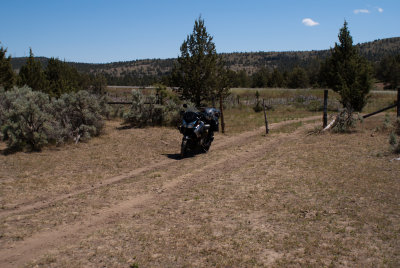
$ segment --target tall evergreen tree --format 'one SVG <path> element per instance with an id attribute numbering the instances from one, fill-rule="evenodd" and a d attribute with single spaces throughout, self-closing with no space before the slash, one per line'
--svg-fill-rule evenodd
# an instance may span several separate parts
<path id="1" fill-rule="evenodd" d="M 366 104 L 368 94 L 372 85 L 372 69 L 367 60 L 360 55 L 358 49 L 353 45 L 353 41 L 347 26 L 347 22 L 345 21 L 343 26 L 340 30 L 338 37 L 340 43 L 335 43 L 335 47 L 331 51 L 331 55 L 321 67 L 321 76 L 322 80 L 329 87 L 340 94 L 341 98 L 341 102 L 344 107 L 357 111 L 361 111 Z"/>
<path id="2" fill-rule="evenodd" d="M 184 99 L 188 99 L 195 103 L 195 105 L 199 107 L 202 101 L 209 101 L 215 96 L 218 68 L 219 63 L 221 60 L 216 51 L 212 36 L 208 34 L 203 20 L 200 16 L 195 22 L 192 34 L 188 35 L 186 40 L 183 43 L 180 48 L 181 55 L 178 58 L 177 64 L 174 67 L 172 74 L 173 85 L 178 86 L 178 91 Z"/>
<path id="3" fill-rule="evenodd" d="M 255 88 L 263 88 L 268 86 L 269 76 L 270 76 L 268 68 L 264 67 L 263 67 L 260 69 L 252 75 L 252 87 Z"/>
<path id="4" fill-rule="evenodd" d="M 246 71 L 244 70 L 240 70 L 238 73 L 239 87 L 250 87 L 250 81 L 249 76 L 248 76 Z"/>
<path id="5" fill-rule="evenodd" d="M 47 82 L 40 61 L 36 60 L 35 61 L 34 55 L 31 48 L 30 49 L 30 54 L 25 65 L 21 67 L 19 74 L 18 80 L 18 84 L 22 86 L 26 85 L 33 89 L 33 90 L 40 91 L 45 91 L 47 87 Z"/>
<path id="6" fill-rule="evenodd" d="M 11 56 L 6 57 L 6 54 L 7 50 L 2 47 L 0 49 L 0 87 L 4 87 L 5 90 L 11 89 L 15 82 L 15 76 L 11 63 Z"/>
<path id="7" fill-rule="evenodd" d="M 73 91 L 73 87 L 70 86 L 70 82 L 68 78 L 69 76 L 68 72 L 69 72 L 67 65 L 58 59 L 54 58 L 50 58 L 47 65 L 45 72 L 46 77 L 49 82 L 48 93 L 52 96 L 60 96 L 61 94 Z"/>
<path id="8" fill-rule="evenodd" d="M 299 67 L 295 67 L 291 73 L 289 77 L 289 79 L 288 86 L 291 88 L 306 88 L 308 85 L 308 78 L 307 74 L 303 68 Z"/>
<path id="9" fill-rule="evenodd" d="M 283 76 L 277 68 L 274 68 L 273 72 L 272 73 L 269 81 L 268 82 L 268 86 L 271 87 L 279 87 L 279 88 L 284 86 L 284 78 Z"/>
<path id="10" fill-rule="evenodd" d="M 93 94 L 101 95 L 106 93 L 107 81 L 103 74 L 98 74 L 92 77 L 91 86 L 91 92 L 95 93 Z M 83 78 L 82 80 L 84 80 Z"/>
<path id="11" fill-rule="evenodd" d="M 55 58 L 51 58 L 48 62 L 45 72 L 46 77 L 49 82 L 48 93 L 52 96 L 59 96 L 64 93 L 74 92 L 85 89 L 88 89 L 89 77 L 86 77 L 78 73 L 78 72 L 75 68 L 60 60 Z"/>
<path id="12" fill-rule="evenodd" d="M 386 88 L 390 88 L 393 89 L 397 88 L 400 84 L 400 54 L 398 54 L 394 56 L 391 55 L 384 58 L 380 63 L 377 69 L 377 78 L 379 79 L 386 84 Z"/>

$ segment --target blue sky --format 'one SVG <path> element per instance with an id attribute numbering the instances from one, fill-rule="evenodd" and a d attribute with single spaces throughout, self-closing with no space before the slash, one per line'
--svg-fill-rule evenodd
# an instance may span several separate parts
<path id="1" fill-rule="evenodd" d="M 218 52 L 292 51 L 297 50 L 319 50 L 333 47 L 340 29 L 346 19 L 355 44 L 384 38 L 400 36 L 400 0 L 318 0 L 242 0 L 130 0 L 63 0 L 0 0 L 2 12 L 0 18 L 1 27 L 0 36 L 1 46 L 8 48 L 8 53 L 14 57 L 27 56 L 30 46 L 36 56 L 56 57 L 70 61 L 97 63 L 153 58 L 171 58 L 179 56 L 179 47 L 192 31 L 195 20 L 201 15 L 204 20 L 208 31 L 213 37 Z"/>

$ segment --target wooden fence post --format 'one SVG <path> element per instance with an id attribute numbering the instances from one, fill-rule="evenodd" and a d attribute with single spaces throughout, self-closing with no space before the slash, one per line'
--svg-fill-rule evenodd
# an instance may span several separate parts
<path id="1" fill-rule="evenodd" d="M 397 90 L 397 117 L 400 117 L 400 87 L 398 87 Z"/>
<path id="2" fill-rule="evenodd" d="M 267 134 L 269 133 L 269 129 L 268 124 L 266 113 L 265 101 L 263 98 L 263 103 L 264 117 L 265 121 L 266 133 Z"/>
<path id="3" fill-rule="evenodd" d="M 324 91 L 324 95 L 323 112 L 323 127 L 324 129 L 327 125 L 327 111 L 328 95 L 328 91 L 326 88 Z"/>
<path id="4" fill-rule="evenodd" d="M 225 133 L 225 126 L 223 112 L 223 101 L 222 94 L 220 94 L 220 104 L 221 120 L 221 127 L 222 133 Z"/>

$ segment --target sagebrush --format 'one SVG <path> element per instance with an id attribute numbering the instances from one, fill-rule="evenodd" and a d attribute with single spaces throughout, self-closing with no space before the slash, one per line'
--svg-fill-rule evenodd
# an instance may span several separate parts
<path id="1" fill-rule="evenodd" d="M 38 91 L 33 91 L 30 87 L 25 86 L 20 88 L 16 87 L 8 91 L 0 90 L 0 125 L 1 139 L 6 141 L 8 148 L 12 150 L 22 150 L 26 148 L 35 151 L 39 151 L 45 145 L 49 143 L 58 144 L 72 140 L 87 140 L 92 137 L 99 135 L 104 125 L 104 117 L 108 115 L 109 110 L 105 100 L 100 98 L 85 91 L 80 91 L 76 93 L 64 94 L 59 98 L 50 98 L 48 94 Z"/>
<path id="2" fill-rule="evenodd" d="M 177 100 L 172 98 L 164 99 L 162 105 L 158 103 L 155 97 L 151 95 L 149 96 L 144 96 L 140 91 L 134 90 L 132 92 L 132 104 L 129 110 L 124 115 L 124 123 L 134 127 L 157 126 L 175 126 L 179 122 L 180 116 L 180 104 Z"/>

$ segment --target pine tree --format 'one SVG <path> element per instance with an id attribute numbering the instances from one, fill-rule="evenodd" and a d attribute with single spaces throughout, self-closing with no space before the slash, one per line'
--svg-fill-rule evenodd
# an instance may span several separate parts
<path id="1" fill-rule="evenodd" d="M 180 48 L 181 55 L 178 58 L 177 64 L 174 67 L 172 78 L 173 84 L 179 87 L 177 91 L 185 99 L 192 101 L 195 105 L 199 107 L 202 101 L 208 101 L 212 99 L 215 94 L 217 80 L 218 66 L 221 60 L 216 51 L 212 36 L 208 34 L 203 20 L 200 16 L 195 22 L 192 34 L 187 36 L 187 38 L 182 44 Z"/>
<path id="2" fill-rule="evenodd" d="M 83 88 L 79 88 L 79 80 L 80 76 L 76 69 L 70 66 L 66 63 L 60 60 L 55 58 L 51 58 L 48 62 L 45 72 L 46 78 L 49 82 L 48 93 L 52 96 L 59 96 L 64 93 L 75 92 Z"/>
<path id="3" fill-rule="evenodd" d="M 380 63 L 377 69 L 377 78 L 384 82 L 386 84 L 385 88 L 387 88 L 396 89 L 400 84 L 400 54 L 396 54 L 398 55 L 390 55 L 384 58 Z"/>
<path id="4" fill-rule="evenodd" d="M 356 111 L 361 111 L 366 104 L 368 94 L 372 85 L 372 68 L 366 59 L 360 56 L 359 52 L 355 46 L 353 46 L 353 41 L 347 26 L 347 22 L 345 21 L 343 26 L 340 30 L 338 37 L 340 43 L 335 43 L 335 47 L 331 51 L 331 56 L 326 60 L 321 69 L 321 80 L 329 87 L 340 94 L 341 98 L 341 102 L 344 107 Z"/>
<path id="5" fill-rule="evenodd" d="M 25 65 L 21 67 L 19 74 L 18 80 L 18 84 L 22 86 L 26 85 L 33 89 L 33 90 L 40 91 L 45 91 L 47 87 L 47 83 L 42 67 L 41 63 L 39 61 L 35 60 L 34 55 L 31 48 L 30 49 L 30 54 L 28 59 Z"/>
<path id="6" fill-rule="evenodd" d="M 281 74 L 277 68 L 274 68 L 273 72 L 272 72 L 270 80 L 268 82 L 268 86 L 271 87 L 279 87 L 279 88 L 284 86 L 284 78 L 282 74 Z"/>
<path id="7" fill-rule="evenodd" d="M 299 67 L 295 67 L 291 73 L 289 79 L 289 81 L 288 86 L 291 88 L 305 88 L 307 87 L 309 83 L 307 74 L 303 68 Z"/>
<path id="8" fill-rule="evenodd" d="M 252 75 L 252 87 L 255 88 L 263 88 L 268 86 L 269 76 L 270 76 L 269 71 L 266 67 L 262 67 L 261 69 L 256 72 Z"/>
<path id="9" fill-rule="evenodd" d="M 0 49 L 0 87 L 4 87 L 5 90 L 11 89 L 15 82 L 15 76 L 11 63 L 11 56 L 6 57 L 6 54 L 7 50 L 2 47 Z"/>

